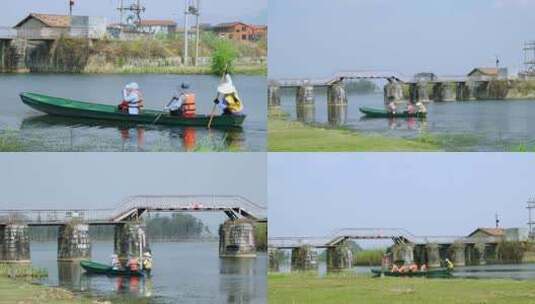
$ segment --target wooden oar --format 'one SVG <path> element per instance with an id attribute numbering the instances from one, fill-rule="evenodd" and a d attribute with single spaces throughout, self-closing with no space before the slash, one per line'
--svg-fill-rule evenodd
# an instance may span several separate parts
<path id="1" fill-rule="evenodd" d="M 152 123 L 153 124 L 155 124 L 164 113 L 163 111 L 166 109 L 164 108 L 161 113 L 159 113 Z M 173 99 L 171 99 L 171 101 L 167 104 L 169 105 Z"/>
<path id="2" fill-rule="evenodd" d="M 211 123 L 212 125 L 213 118 L 215 114 L 217 104 L 214 104 L 214 105 L 211 112 L 209 121 L 207 127 L 209 130 L 211 127 Z M 224 78 L 227 73 L 228 67 L 228 62 L 225 66 L 225 68 L 221 78 L 221 80 L 222 82 Z M 219 93 L 216 93 L 216 97 L 214 98 L 217 98 Z"/>

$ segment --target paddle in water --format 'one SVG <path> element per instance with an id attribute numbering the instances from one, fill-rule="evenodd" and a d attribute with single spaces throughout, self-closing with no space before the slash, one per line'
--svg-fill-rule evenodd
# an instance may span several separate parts
<path id="1" fill-rule="evenodd" d="M 209 130 L 211 127 L 211 126 L 213 119 L 216 110 L 217 104 L 214 104 L 214 105 L 211 112 L 209 121 L 207 127 Z M 220 81 L 223 81 L 228 71 L 228 62 L 225 66 L 225 68 Z M 217 100 L 219 93 L 219 92 L 217 92 L 215 97 Z"/>

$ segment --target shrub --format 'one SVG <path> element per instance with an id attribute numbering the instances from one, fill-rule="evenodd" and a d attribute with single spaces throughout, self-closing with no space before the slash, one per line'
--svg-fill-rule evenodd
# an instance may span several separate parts
<path id="1" fill-rule="evenodd" d="M 219 39 L 212 55 L 212 61 L 211 70 L 213 74 L 218 75 L 223 75 L 225 72 L 232 73 L 233 67 L 233 63 L 238 55 L 237 51 L 231 42 L 227 40 Z"/>

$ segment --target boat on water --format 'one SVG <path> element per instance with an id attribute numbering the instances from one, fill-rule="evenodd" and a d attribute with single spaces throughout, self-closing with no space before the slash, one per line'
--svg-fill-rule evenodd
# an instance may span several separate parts
<path id="1" fill-rule="evenodd" d="M 391 113 L 384 109 L 375 108 L 367 107 L 361 107 L 360 106 L 359 111 L 364 114 L 368 117 L 373 118 L 381 118 L 398 117 L 402 118 L 404 117 L 408 117 L 425 118 L 428 114 L 424 112 L 420 112 L 410 113 L 406 110 L 402 112 Z"/>
<path id="2" fill-rule="evenodd" d="M 401 272 L 383 271 L 379 269 L 371 269 L 371 272 L 379 277 L 382 273 L 384 276 L 397 277 L 415 277 L 438 278 L 447 278 L 452 276 L 450 269 L 444 268 L 439 268 L 435 269 L 431 269 L 426 271 L 406 272 Z"/>
<path id="3" fill-rule="evenodd" d="M 114 276 L 143 276 L 146 274 L 142 271 L 132 271 L 129 269 L 114 269 L 110 266 L 105 264 L 95 262 L 86 260 L 80 261 L 80 265 L 87 273 L 92 274 L 100 274 Z"/>
<path id="4" fill-rule="evenodd" d="M 210 115 L 197 115 L 189 117 L 181 116 L 171 116 L 168 112 L 164 111 L 145 109 L 138 115 L 131 115 L 125 112 L 120 111 L 117 106 L 105 104 L 86 102 L 34 93 L 29 92 L 25 92 L 20 94 L 22 102 L 31 107 L 42 112 L 52 115 L 76 118 L 84 118 L 141 124 L 152 124 L 182 126 L 208 126 L 210 119 Z M 213 117 L 211 127 L 241 127 L 246 117 L 247 116 L 246 115 L 217 115 Z"/>

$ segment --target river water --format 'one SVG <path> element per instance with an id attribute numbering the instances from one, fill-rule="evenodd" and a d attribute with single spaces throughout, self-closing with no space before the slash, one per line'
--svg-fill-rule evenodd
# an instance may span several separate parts
<path id="1" fill-rule="evenodd" d="M 248 115 L 242 129 L 222 130 L 215 129 L 160 126 L 125 126 L 93 120 L 70 119 L 49 116 L 28 107 L 21 102 L 18 94 L 28 91 L 92 102 L 119 104 L 122 87 L 128 82 L 137 81 L 145 94 L 145 108 L 160 109 L 170 100 L 180 82 L 187 81 L 197 96 L 197 113 L 210 113 L 219 78 L 214 76 L 200 75 L 156 75 L 152 74 L 120 75 L 41 74 L 0 74 L 0 130 L 16 130 L 26 150 L 33 151 L 176 151 L 193 150 L 224 151 L 228 150 L 249 151 L 266 151 L 266 78 L 262 76 L 234 76 L 233 80 L 246 107 L 244 112 Z"/>
<path id="2" fill-rule="evenodd" d="M 48 278 L 42 281 L 45 285 L 58 286 L 78 292 L 96 295 L 121 297 L 133 303 L 137 300 L 148 300 L 152 303 L 266 303 L 266 288 L 267 259 L 265 253 L 259 253 L 256 259 L 220 259 L 218 255 L 218 242 L 182 242 L 178 243 L 154 242 L 151 245 L 154 263 L 151 278 L 128 278 L 86 275 L 77 263 L 60 263 L 56 262 L 57 254 L 57 242 L 31 242 L 32 265 L 47 268 L 49 274 Z M 109 263 L 113 248 L 113 242 L 93 242 L 92 253 L 92 260 Z"/>
<path id="3" fill-rule="evenodd" d="M 453 273 L 453 278 L 493 279 L 503 279 L 526 280 L 535 280 L 535 264 L 513 264 L 511 265 L 492 265 L 474 266 L 456 267 Z M 381 266 L 357 266 L 352 268 L 352 271 L 360 274 L 371 275 L 371 269 L 379 269 Z M 285 273 L 291 272 L 291 263 L 289 258 L 286 258 L 281 261 L 279 271 Z M 323 261 L 318 261 L 318 275 L 323 276 L 327 274 L 327 264 Z"/>
<path id="4" fill-rule="evenodd" d="M 348 93 L 348 100 L 347 117 L 344 123 L 336 125 L 369 134 L 378 134 L 393 137 L 414 138 L 426 133 L 437 135 L 447 151 L 507 151 L 519 149 L 520 145 L 531 147 L 535 146 L 535 100 L 513 100 L 503 101 L 495 100 L 456 102 L 437 102 L 428 104 L 428 116 L 426 120 L 399 118 L 395 119 L 381 118 L 367 119 L 359 111 L 359 107 L 364 106 L 383 108 L 383 93 L 378 94 L 364 95 Z M 312 122 L 319 124 L 328 124 L 326 90 L 317 89 L 315 93 L 315 111 Z M 285 90 L 281 97 L 281 105 L 283 110 L 290 114 L 292 118 L 296 119 L 295 90 Z"/>

